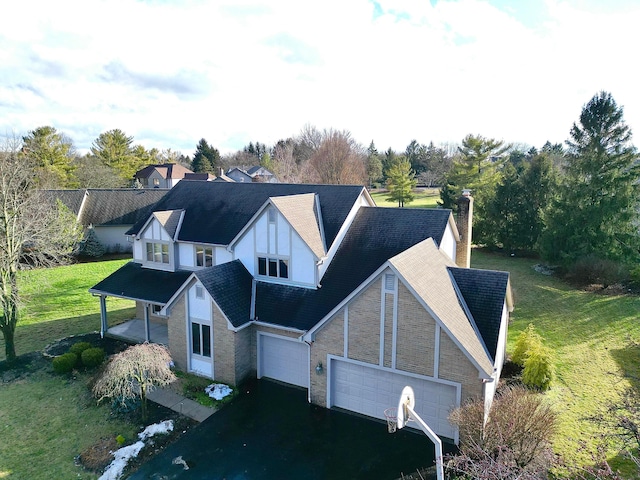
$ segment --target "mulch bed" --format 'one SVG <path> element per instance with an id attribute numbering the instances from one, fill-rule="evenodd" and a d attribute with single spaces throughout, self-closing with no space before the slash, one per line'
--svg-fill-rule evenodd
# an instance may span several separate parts
<path id="1" fill-rule="evenodd" d="M 86 334 L 73 336 L 58 340 L 49 345 L 41 352 L 33 352 L 19 356 L 16 361 L 10 364 L 5 361 L 0 361 L 0 384 L 17 381 L 39 372 L 55 375 L 51 363 L 53 357 L 66 353 L 73 344 L 83 341 L 88 342 L 93 346 L 103 348 L 108 356 L 120 352 L 131 345 L 122 341 L 109 338 L 101 338 L 98 332 Z M 163 435 L 157 435 L 146 441 L 146 445 L 136 458 L 131 459 L 124 474 L 134 471 L 151 458 L 179 438 L 190 429 L 196 426 L 198 422 L 153 402 L 148 403 L 148 420 L 144 423 L 140 417 L 140 409 L 127 413 L 113 413 L 113 415 L 139 426 L 140 432 L 148 425 L 171 419 L 174 425 L 173 431 Z M 79 454 L 75 459 L 76 464 L 89 471 L 100 474 L 114 458 L 111 452 L 119 448 L 115 438 L 103 438 Z M 126 445 L 133 443 L 138 439 L 126 439 Z"/>

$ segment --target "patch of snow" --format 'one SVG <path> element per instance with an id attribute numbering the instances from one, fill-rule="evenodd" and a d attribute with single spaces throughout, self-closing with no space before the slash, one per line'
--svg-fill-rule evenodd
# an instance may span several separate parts
<path id="1" fill-rule="evenodd" d="M 109 465 L 103 474 L 98 480 L 118 480 L 121 476 L 127 464 L 130 459 L 136 457 L 144 446 L 144 441 L 139 441 L 131 445 L 119 449 L 114 452 L 113 451 L 114 459 Z"/>
<path id="2" fill-rule="evenodd" d="M 139 439 L 143 441 L 157 434 L 165 434 L 173 430 L 173 420 L 167 420 L 156 424 L 150 425 L 146 427 L 144 431 L 138 434 Z"/>
<path id="3" fill-rule="evenodd" d="M 210 385 L 205 388 L 205 392 L 212 398 L 216 400 L 220 400 L 232 393 L 232 389 L 228 386 L 224 384 L 217 384 L 215 383 Z"/>
<path id="4" fill-rule="evenodd" d="M 145 445 L 143 441 L 157 434 L 165 434 L 173 430 L 173 420 L 167 420 L 159 423 L 150 425 L 138 434 L 140 440 L 134 444 L 123 447 L 113 452 L 114 458 L 102 475 L 98 480 L 118 480 L 121 476 L 129 460 L 136 457 Z"/>
<path id="5" fill-rule="evenodd" d="M 187 463 L 182 457 L 183 456 L 177 456 L 179 457 L 175 457 L 172 461 L 172 464 L 177 465 L 182 465 L 184 470 L 189 470 L 189 467 Z"/>

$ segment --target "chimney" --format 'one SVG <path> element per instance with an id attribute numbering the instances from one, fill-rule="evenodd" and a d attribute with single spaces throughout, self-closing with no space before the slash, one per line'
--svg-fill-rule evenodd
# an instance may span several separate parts
<path id="1" fill-rule="evenodd" d="M 222 167 L 219 168 L 219 172 L 218 176 L 222 176 L 224 175 L 224 171 Z"/>
<path id="2" fill-rule="evenodd" d="M 473 205 L 473 198 L 470 190 L 464 189 L 461 196 L 457 201 L 457 208 L 456 223 L 460 236 L 460 240 L 456 246 L 456 263 L 459 267 L 466 268 L 470 268 L 472 231 Z"/>

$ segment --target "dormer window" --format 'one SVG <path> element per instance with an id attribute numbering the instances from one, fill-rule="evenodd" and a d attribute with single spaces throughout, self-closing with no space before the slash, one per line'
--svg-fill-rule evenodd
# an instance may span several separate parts
<path id="1" fill-rule="evenodd" d="M 169 253 L 169 246 L 167 243 L 153 242 L 146 242 L 146 258 L 147 262 L 159 263 L 166 264 L 170 264 Z"/>
<path id="2" fill-rule="evenodd" d="M 262 257 L 258 257 L 258 275 L 276 278 L 289 279 L 289 260 L 284 258 Z"/>
<path id="3" fill-rule="evenodd" d="M 213 247 L 196 246 L 196 266 L 201 267 L 209 267 L 213 266 Z"/>

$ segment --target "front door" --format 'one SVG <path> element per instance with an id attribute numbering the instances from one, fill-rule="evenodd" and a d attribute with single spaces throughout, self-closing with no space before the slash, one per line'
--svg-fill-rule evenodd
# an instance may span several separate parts
<path id="1" fill-rule="evenodd" d="M 195 373 L 208 377 L 213 378 L 212 340 L 212 332 L 211 325 L 205 321 L 197 319 L 192 319 L 190 331 L 190 370 Z"/>

